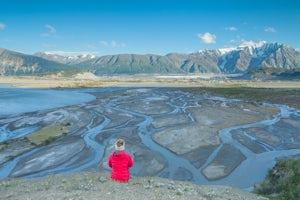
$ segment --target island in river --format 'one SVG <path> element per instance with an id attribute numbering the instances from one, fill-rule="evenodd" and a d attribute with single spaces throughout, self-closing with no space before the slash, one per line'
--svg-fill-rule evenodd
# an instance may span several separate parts
<path id="1" fill-rule="evenodd" d="M 57 91 L 76 92 L 95 97 L 84 102 L 21 113 L 8 114 L 0 116 L 0 126 L 2 142 L 0 146 L 0 174 L 1 178 L 10 177 L 36 177 L 51 174 L 79 171 L 93 171 L 110 172 L 107 163 L 107 157 L 113 151 L 115 139 L 120 137 L 126 140 L 126 149 L 133 157 L 135 164 L 130 173 L 135 176 L 157 176 L 189 181 L 200 184 L 225 184 L 245 189 L 250 188 L 257 182 L 263 180 L 269 168 L 273 166 L 277 159 L 300 154 L 300 119 L 299 105 L 294 106 L 299 100 L 299 89 L 273 89 L 271 94 L 279 97 L 284 90 L 286 96 L 281 96 L 282 102 L 275 98 L 261 101 L 257 98 L 253 100 L 220 97 L 216 88 L 210 89 L 196 86 L 192 88 L 175 87 L 110 87 L 100 88 L 47 90 L 52 92 Z M 249 97 L 262 91 L 261 95 L 265 95 L 272 89 L 259 89 L 239 88 L 241 94 L 244 89 Z M 227 96 L 233 88 L 222 88 L 221 91 L 228 91 Z"/>

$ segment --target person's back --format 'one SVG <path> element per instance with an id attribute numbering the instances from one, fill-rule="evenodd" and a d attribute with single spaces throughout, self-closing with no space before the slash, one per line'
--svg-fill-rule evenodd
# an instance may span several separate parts
<path id="1" fill-rule="evenodd" d="M 133 162 L 131 156 L 125 152 L 125 144 L 124 140 L 120 139 L 116 142 L 115 146 L 116 150 L 110 155 L 108 163 L 109 167 L 113 168 L 112 169 L 111 175 L 111 179 L 116 181 L 123 182 L 128 182 L 128 181 L 130 178 L 129 168 L 133 166 Z"/>

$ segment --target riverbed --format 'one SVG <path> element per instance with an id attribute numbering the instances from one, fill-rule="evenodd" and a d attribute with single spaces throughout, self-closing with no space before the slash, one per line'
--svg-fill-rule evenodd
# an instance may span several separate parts
<path id="1" fill-rule="evenodd" d="M 9 96 L 6 89 L 0 88 L 0 93 L 5 94 L 0 97 L 1 114 L 0 119 L 0 137 L 2 142 L 0 146 L 0 178 L 13 177 L 36 177 L 50 174 L 80 171 L 101 171 L 109 173 L 107 158 L 114 149 L 114 143 L 117 138 L 123 138 L 126 142 L 126 149 L 133 157 L 135 164 L 130 173 L 135 176 L 157 176 L 180 180 L 184 180 L 199 184 L 224 184 L 250 190 L 254 184 L 264 179 L 267 172 L 275 163 L 277 159 L 300 154 L 300 111 L 287 105 L 264 103 L 248 102 L 237 99 L 229 99 L 210 95 L 205 93 L 197 95 L 174 88 L 151 88 L 103 88 L 60 90 L 12 90 Z M 65 124 L 66 133 L 45 145 L 34 145 L 28 140 L 27 136 L 54 124 Z"/>

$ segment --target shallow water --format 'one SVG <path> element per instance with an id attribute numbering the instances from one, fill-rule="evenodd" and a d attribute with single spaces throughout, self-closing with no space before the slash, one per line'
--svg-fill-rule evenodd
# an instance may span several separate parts
<path id="1" fill-rule="evenodd" d="M 3 108 L 10 104 L 12 108 L 5 110 L 6 114 L 2 114 L 3 123 L 0 127 L 0 140 L 4 141 L 23 136 L 35 130 L 37 125 L 33 123 L 24 127 L 18 127 L 14 130 L 9 132 L 8 126 L 18 120 L 18 114 L 49 109 L 55 112 L 55 108 L 59 108 L 71 105 L 82 104 L 82 109 L 91 114 L 83 128 L 69 134 L 79 136 L 77 140 L 83 140 L 85 144 L 85 149 L 72 157 L 64 160 L 55 157 L 45 153 L 49 149 L 60 149 L 59 145 L 65 145 L 69 141 L 60 140 L 49 146 L 39 147 L 18 156 L 0 167 L 0 178 L 22 173 L 22 168 L 27 169 L 32 167 L 32 172 L 27 177 L 43 176 L 48 174 L 87 170 L 96 171 L 98 166 L 107 158 L 106 150 L 110 141 L 121 134 L 129 137 L 126 128 L 131 127 L 137 130 L 137 137 L 141 140 L 141 145 L 153 152 L 158 152 L 164 159 L 167 165 L 156 175 L 164 177 L 191 181 L 198 184 L 224 184 L 250 190 L 254 184 L 264 179 L 267 172 L 275 163 L 278 158 L 300 154 L 300 149 L 287 149 L 276 147 L 268 148 L 270 145 L 260 140 L 260 146 L 266 147 L 263 153 L 254 153 L 248 148 L 232 137 L 232 131 L 237 130 L 261 127 L 268 127 L 272 129 L 277 122 L 291 118 L 300 118 L 300 111 L 284 105 L 267 104 L 264 106 L 279 108 L 280 112 L 271 118 L 252 123 L 228 127 L 217 132 L 223 142 L 210 155 L 206 161 L 201 167 L 197 168 L 186 158 L 182 157 L 153 141 L 152 136 L 155 132 L 165 128 L 154 128 L 152 124 L 154 117 L 175 116 L 179 113 L 185 113 L 191 122 L 195 122 L 194 116 L 188 112 L 188 108 L 198 108 L 203 101 L 208 105 L 218 103 L 223 107 L 229 107 L 231 102 L 243 103 L 242 101 L 208 96 L 199 96 L 178 91 L 169 91 L 158 89 L 142 88 L 138 89 L 126 88 L 111 88 L 64 90 L 29 90 L 0 88 L 1 97 L 0 104 Z M 213 161 L 224 144 L 230 144 L 242 152 L 246 159 L 227 176 L 218 180 L 207 180 L 200 171 Z M 50 156 L 53 167 L 37 171 L 31 166 L 37 166 L 44 155 Z M 131 170 L 133 175 L 138 175 L 142 165 L 137 162 L 135 167 Z M 97 142 L 95 138 L 105 133 L 111 133 L 101 142 Z M 100 95 L 103 91 L 108 93 L 117 91 L 121 92 L 110 97 Z M 119 114 L 129 117 L 125 121 L 118 123 Z M 246 137 L 256 140 L 254 136 L 245 133 Z M 100 123 L 96 123 L 98 118 L 105 119 Z M 9 119 L 10 114 L 14 114 L 15 119 Z M 22 114 L 23 118 L 29 117 L 32 115 Z M 91 104 L 91 101 L 96 99 L 96 92 L 99 98 Z M 77 121 L 83 123 L 84 119 L 82 118 Z M 64 162 L 55 166 L 55 162 Z M 40 163 L 47 165 L 51 166 L 51 163 Z M 296 140 L 290 142 L 296 144 Z"/>
<path id="2" fill-rule="evenodd" d="M 39 89 L 26 89 L 10 88 L 0 87 L 0 117 L 5 115 L 18 114 L 28 112 L 32 112 L 42 110 L 55 108 L 77 104 L 90 101 L 95 99 L 95 97 L 87 93 L 80 92 L 80 90 L 69 90 Z"/>

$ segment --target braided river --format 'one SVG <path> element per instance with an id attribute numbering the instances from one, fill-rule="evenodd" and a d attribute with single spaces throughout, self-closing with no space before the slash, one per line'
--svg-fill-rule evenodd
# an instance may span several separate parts
<path id="1" fill-rule="evenodd" d="M 75 172 L 77 171 L 110 172 L 107 163 L 108 156 L 113 152 L 115 139 L 122 138 L 126 141 L 125 150 L 132 155 L 135 165 L 130 171 L 133 176 L 158 176 L 172 179 L 188 181 L 198 184 L 228 185 L 248 190 L 252 189 L 255 183 L 262 181 L 265 177 L 269 169 L 273 167 L 278 159 L 300 156 L 300 110 L 284 105 L 266 103 L 248 102 L 237 99 L 229 99 L 205 94 L 195 94 L 184 92 L 177 88 L 102 88 L 80 89 L 46 89 L 40 90 L 8 88 L 0 88 L 0 178 L 17 177 L 24 177 L 28 178 L 44 176 L 51 174 Z M 30 135 L 53 126 L 60 128 L 64 133 L 52 140 L 42 144 L 36 144 L 30 141 Z"/>

